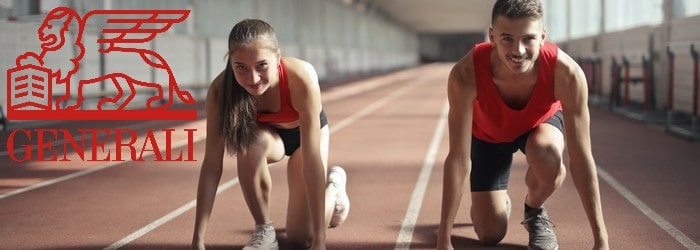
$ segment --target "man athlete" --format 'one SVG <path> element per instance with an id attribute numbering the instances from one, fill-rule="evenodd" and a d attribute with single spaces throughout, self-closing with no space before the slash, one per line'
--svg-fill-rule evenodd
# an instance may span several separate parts
<path id="1" fill-rule="evenodd" d="M 441 219 L 438 235 L 438 249 L 453 249 L 450 237 L 456 215 L 466 183 L 466 176 L 470 175 L 471 197 L 472 201 L 471 216 L 476 233 L 481 242 L 488 245 L 497 244 L 504 238 L 510 213 L 510 198 L 506 192 L 513 153 L 520 149 L 525 155 L 529 167 L 526 174 L 527 194 L 524 202 L 525 218 L 522 223 L 529 233 L 529 249 L 558 249 L 557 239 L 543 204 L 564 181 L 566 169 L 563 162 L 565 146 L 568 151 L 571 175 L 592 229 L 594 249 L 608 249 L 608 237 L 603 218 L 596 169 L 591 150 L 587 82 L 581 69 L 574 60 L 552 43 L 545 42 L 546 34 L 542 19 L 543 12 L 540 0 L 497 0 L 492 11 L 492 26 L 489 30 L 489 42 L 478 44 L 453 67 L 448 80 L 449 118 L 449 153 L 445 162 Z"/>

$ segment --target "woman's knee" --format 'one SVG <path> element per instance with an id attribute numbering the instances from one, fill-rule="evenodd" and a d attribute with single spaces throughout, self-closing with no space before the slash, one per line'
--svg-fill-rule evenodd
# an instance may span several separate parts
<path id="1" fill-rule="evenodd" d="M 255 140 L 252 141 L 250 145 L 246 148 L 245 152 L 239 153 L 237 157 L 239 161 L 249 162 L 252 161 L 254 162 L 266 159 L 270 155 L 273 150 L 275 146 L 275 137 L 270 129 L 265 127 L 263 127 L 258 129 Z"/>
<path id="2" fill-rule="evenodd" d="M 310 234 L 288 229 L 286 235 L 287 233 L 287 238 L 292 245 L 298 248 L 303 249 L 307 249 L 311 247 L 313 240 L 313 238 L 311 234 Z"/>

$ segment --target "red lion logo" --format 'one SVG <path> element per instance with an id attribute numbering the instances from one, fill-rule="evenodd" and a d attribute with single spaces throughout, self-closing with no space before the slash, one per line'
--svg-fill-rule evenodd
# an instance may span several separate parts
<path id="1" fill-rule="evenodd" d="M 196 110 L 168 110 L 172 105 L 175 97 L 185 104 L 194 104 L 196 101 L 188 91 L 180 90 L 170 67 L 164 58 L 154 51 L 136 46 L 151 41 L 158 34 L 167 31 L 174 24 L 184 21 L 189 15 L 190 10 L 91 10 L 82 19 L 72 8 L 58 7 L 48 13 L 38 31 L 38 37 L 41 42 L 41 53 L 27 52 L 15 59 L 17 67 L 8 70 L 8 119 L 26 120 L 43 119 L 80 120 L 152 120 L 157 119 L 176 120 L 187 120 L 196 119 Z M 167 87 L 150 79 L 140 79 L 113 69 L 103 69 L 98 72 L 80 69 L 80 62 L 87 53 L 89 58 L 101 57 L 107 59 L 116 57 L 134 64 L 128 67 L 154 70 L 153 74 L 167 75 Z M 87 110 L 81 107 L 84 100 L 84 87 L 101 82 L 113 85 L 117 92 L 112 96 L 101 96 L 98 102 L 96 110 Z M 141 90 L 154 94 L 146 100 L 146 110 L 126 110 L 127 106 Z M 83 32 L 88 21 L 99 24 L 101 31 L 96 39 L 83 38 Z M 54 84 L 58 88 L 65 87 L 65 94 L 57 96 L 54 101 L 51 91 Z M 72 89 L 71 78 L 80 77 L 76 89 Z M 50 64 L 46 62 L 65 61 L 66 54 L 71 55 L 69 62 Z"/>

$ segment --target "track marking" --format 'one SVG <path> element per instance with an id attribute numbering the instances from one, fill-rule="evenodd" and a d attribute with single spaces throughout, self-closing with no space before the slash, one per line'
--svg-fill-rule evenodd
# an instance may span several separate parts
<path id="1" fill-rule="evenodd" d="M 123 246 L 137 239 L 151 231 L 157 228 L 196 206 L 196 199 L 194 199 L 177 209 L 158 219 L 127 236 L 107 247 L 103 250 L 113 250 L 118 249 Z M 238 177 L 236 177 L 219 186 L 218 186 L 216 194 L 218 194 L 224 191 L 237 184 L 239 181 Z"/>
<path id="2" fill-rule="evenodd" d="M 688 249 L 700 249 L 700 246 L 681 231 L 675 227 L 653 210 L 613 177 L 599 166 L 597 168 L 599 176 L 621 195 L 639 210 L 681 244 Z"/>
<path id="3" fill-rule="evenodd" d="M 415 82 L 408 84 L 379 100 L 350 116 L 342 120 L 335 124 L 330 127 L 330 133 L 340 130 L 352 123 L 362 118 L 375 111 L 389 102 L 395 99 L 409 90 L 410 88 L 415 87 L 417 80 Z"/>
<path id="4" fill-rule="evenodd" d="M 103 250 L 114 250 L 126 245 L 175 218 L 185 212 L 196 207 L 196 198 L 186 204 L 162 217 L 154 221 L 105 248 Z M 393 93 L 378 100 L 368 106 L 348 117 L 331 126 L 328 133 L 332 134 L 346 127 L 352 123 L 370 114 L 397 97 L 416 85 L 414 82 L 406 85 Z M 221 185 L 217 189 L 217 193 L 222 192 L 238 183 L 237 177 Z"/>
<path id="5" fill-rule="evenodd" d="M 396 242 L 395 250 L 411 249 L 410 248 L 413 233 L 422 204 L 432 170 L 435 164 L 435 159 L 442 140 L 447 121 L 447 116 L 449 109 L 449 104 L 446 102 L 443 107 L 443 109 L 433 136 L 428 152 L 426 156 L 419 176 L 415 187 L 412 194 L 411 199 Z"/>

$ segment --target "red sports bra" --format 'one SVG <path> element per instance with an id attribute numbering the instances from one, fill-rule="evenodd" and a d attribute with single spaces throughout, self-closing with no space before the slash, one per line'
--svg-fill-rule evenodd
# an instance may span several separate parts
<path id="1" fill-rule="evenodd" d="M 297 121 L 299 118 L 299 113 L 294 109 L 292 105 L 286 69 L 282 60 L 281 59 L 278 66 L 279 76 L 280 98 L 280 109 L 277 113 L 273 113 L 257 112 L 257 121 L 260 123 L 285 123 Z"/>

